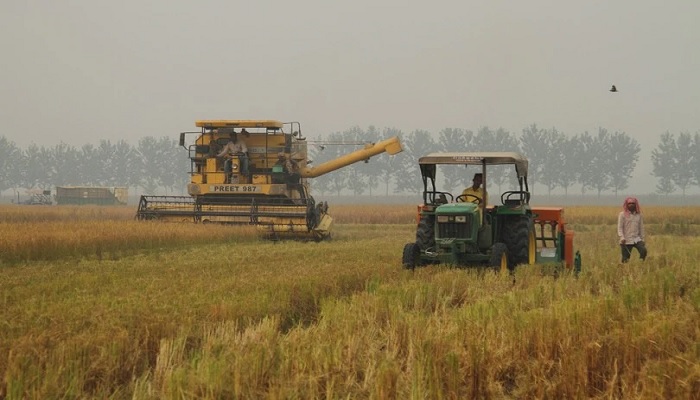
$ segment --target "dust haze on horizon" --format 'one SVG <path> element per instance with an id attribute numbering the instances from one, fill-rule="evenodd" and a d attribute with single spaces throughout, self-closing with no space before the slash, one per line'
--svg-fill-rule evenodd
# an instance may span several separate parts
<path id="1" fill-rule="evenodd" d="M 442 128 L 503 128 L 519 136 L 523 128 L 534 123 L 543 128 L 555 128 L 570 136 L 587 131 L 595 134 L 599 127 L 626 133 L 639 141 L 642 149 L 631 189 L 654 188 L 649 155 L 663 133 L 700 132 L 700 47 L 699 2 L 684 0 L 668 3 L 645 0 L 639 1 L 443 1 L 432 2 L 378 1 L 327 2 L 318 0 L 278 1 L 134 1 L 112 2 L 79 0 L 63 2 L 11 0 L 0 5 L 0 42 L 4 51 L 0 105 L 4 136 L 19 146 L 98 143 L 102 139 L 135 143 L 143 136 L 177 136 L 180 131 L 193 130 L 196 119 L 270 119 L 301 122 L 304 135 L 314 137 L 355 127 L 400 128 L 405 134 L 420 128 L 437 134 Z M 614 83 L 618 93 L 608 91 Z"/>

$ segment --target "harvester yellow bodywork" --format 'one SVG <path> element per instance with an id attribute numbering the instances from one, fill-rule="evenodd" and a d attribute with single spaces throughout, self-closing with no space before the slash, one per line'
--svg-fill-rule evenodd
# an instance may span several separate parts
<path id="1" fill-rule="evenodd" d="M 256 226 L 267 236 L 278 238 L 288 237 L 321 240 L 330 236 L 333 221 L 324 202 L 316 203 L 310 194 L 307 178 L 314 178 L 385 152 L 391 155 L 401 152 L 402 148 L 397 136 L 374 144 L 367 144 L 361 149 L 313 167 L 308 164 L 306 139 L 301 136 L 299 123 L 284 123 L 272 120 L 208 120 L 195 122 L 202 131 L 181 133 L 180 144 L 187 149 L 191 160 L 191 181 L 188 185 L 189 196 L 141 196 L 136 218 L 209 223 L 245 224 Z M 231 173 L 225 173 L 224 160 L 216 155 L 230 139 L 232 131 L 247 145 L 248 172 L 244 173 L 240 156 L 231 156 Z M 198 135 L 192 144 L 185 146 L 185 137 L 189 134 Z"/>

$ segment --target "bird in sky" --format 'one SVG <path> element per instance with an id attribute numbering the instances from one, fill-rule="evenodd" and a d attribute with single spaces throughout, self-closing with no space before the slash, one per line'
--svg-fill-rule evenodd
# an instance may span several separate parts
<path id="1" fill-rule="evenodd" d="M 612 92 L 616 92 L 619 90 L 617 90 L 615 85 L 612 85 L 611 89 L 608 91 Z"/>

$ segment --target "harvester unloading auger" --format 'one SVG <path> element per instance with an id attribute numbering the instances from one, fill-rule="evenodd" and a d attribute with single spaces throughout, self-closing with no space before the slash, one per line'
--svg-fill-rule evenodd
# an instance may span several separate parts
<path id="1" fill-rule="evenodd" d="M 195 122 L 201 131 L 180 133 L 180 145 L 187 149 L 191 163 L 191 183 L 187 185 L 190 196 L 141 196 L 136 217 L 141 220 L 190 221 L 194 222 L 255 225 L 264 235 L 274 238 L 303 238 L 322 240 L 330 236 L 333 221 L 326 202 L 316 203 L 310 194 L 307 178 L 314 178 L 385 152 L 392 155 L 402 152 L 402 147 L 397 137 L 390 138 L 313 167 L 307 157 L 307 142 L 302 135 L 299 122 L 284 123 L 272 120 L 205 120 Z M 229 156 L 230 164 L 217 155 L 230 140 L 232 133 L 236 133 L 247 147 L 247 154 Z M 197 135 L 192 145 L 185 144 L 187 135 Z M 246 157 L 248 166 L 245 172 Z"/>

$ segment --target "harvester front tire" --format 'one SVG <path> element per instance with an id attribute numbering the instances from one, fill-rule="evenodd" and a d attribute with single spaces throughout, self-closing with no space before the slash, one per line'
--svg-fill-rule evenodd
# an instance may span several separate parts
<path id="1" fill-rule="evenodd" d="M 434 216 L 426 216 L 420 220 L 417 228 L 416 237 L 416 243 L 421 250 L 434 250 L 436 245 L 435 241 L 434 224 Z"/>
<path id="2" fill-rule="evenodd" d="M 512 217 L 505 225 L 502 237 L 504 242 L 508 249 L 509 255 L 509 265 L 510 269 L 514 269 L 516 265 L 527 264 L 534 264 L 535 260 L 535 232 L 532 217 L 528 215 L 520 215 L 522 216 Z"/>
<path id="3" fill-rule="evenodd" d="M 415 267 L 419 265 L 420 261 L 420 250 L 419 246 L 415 243 L 408 243 L 404 246 L 402 260 L 402 264 L 404 269 L 415 269 Z"/>

